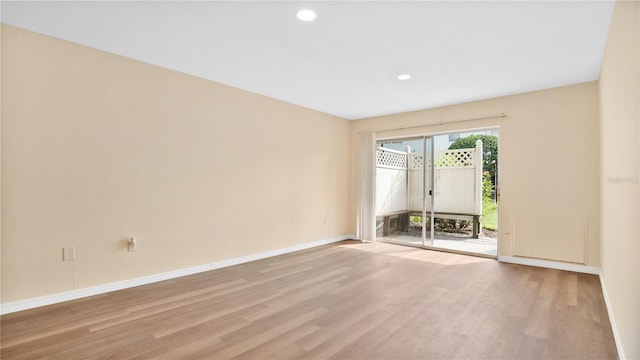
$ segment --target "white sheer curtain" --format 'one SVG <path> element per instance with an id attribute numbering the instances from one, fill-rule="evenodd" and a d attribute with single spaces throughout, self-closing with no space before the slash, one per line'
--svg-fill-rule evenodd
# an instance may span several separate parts
<path id="1" fill-rule="evenodd" d="M 375 167 L 376 161 L 375 156 L 376 152 L 375 148 L 376 142 L 375 132 L 358 133 L 357 144 L 357 238 L 364 241 L 374 241 L 376 232 L 375 221 Z"/>

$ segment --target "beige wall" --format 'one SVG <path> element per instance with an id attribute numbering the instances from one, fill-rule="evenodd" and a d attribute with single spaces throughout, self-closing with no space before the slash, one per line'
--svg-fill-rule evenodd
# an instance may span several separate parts
<path id="1" fill-rule="evenodd" d="M 349 121 L 114 55 L 3 25 L 2 42 L 2 303 L 188 267 L 349 234 L 352 226 L 349 221 L 348 167 Z M 62 247 L 76 247 L 77 260 L 62 262 Z M 132 235 L 138 239 L 138 252 L 128 253 L 124 239 Z"/>
<path id="2" fill-rule="evenodd" d="M 640 113 L 639 109 L 640 95 L 639 85 L 640 81 L 640 3 L 617 1 L 613 16 L 599 81 L 600 85 L 601 178 L 602 228 L 602 256 L 601 267 L 604 281 L 618 332 L 623 359 L 640 359 L 640 244 L 639 213 L 640 195 L 639 189 L 640 141 Z"/>
<path id="3" fill-rule="evenodd" d="M 599 84 L 595 82 L 439 108 L 351 122 L 229 87 L 3 25 L 2 30 L 2 128 L 1 141 L 2 171 L 1 286 L 3 303 L 197 265 L 355 232 L 355 135 L 359 132 L 477 117 L 505 112 L 505 117 L 378 133 L 382 137 L 440 133 L 473 128 L 500 126 L 500 254 L 567 260 L 581 254 L 586 265 L 601 266 L 625 357 L 640 358 L 639 192 L 638 188 L 639 144 L 638 2 L 617 3 Z M 61 247 L 76 246 L 77 260 L 61 262 Z M 140 244 L 136 253 L 126 253 L 125 237 L 136 236 Z"/>
<path id="4" fill-rule="evenodd" d="M 448 131 L 496 126 L 500 126 L 499 151 L 499 172 L 501 196 L 499 211 L 499 255 L 518 255 L 564 261 L 581 262 L 587 265 L 599 266 L 599 220 L 598 109 L 598 86 L 596 81 L 577 85 L 427 110 L 368 119 L 352 122 L 351 164 L 355 163 L 355 136 L 358 132 L 450 121 L 503 113 L 508 117 L 428 126 L 408 130 L 379 132 L 377 137 L 401 136 L 415 134 L 434 134 Z M 355 172 L 351 172 L 351 189 L 355 189 Z"/>

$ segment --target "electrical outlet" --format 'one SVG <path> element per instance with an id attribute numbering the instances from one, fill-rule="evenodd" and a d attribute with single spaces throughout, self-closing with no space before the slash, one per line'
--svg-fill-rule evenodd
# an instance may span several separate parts
<path id="1" fill-rule="evenodd" d="M 61 249 L 63 250 L 63 261 L 70 261 L 75 259 L 75 247 L 69 247 Z"/>

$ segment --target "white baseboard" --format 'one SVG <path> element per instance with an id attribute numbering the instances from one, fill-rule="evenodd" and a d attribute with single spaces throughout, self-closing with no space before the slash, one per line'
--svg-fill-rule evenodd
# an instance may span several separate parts
<path id="1" fill-rule="evenodd" d="M 607 311 L 613 334 L 614 339 L 616 346 L 618 354 L 618 358 L 621 360 L 628 359 L 624 354 L 623 350 L 621 346 L 620 337 L 613 312 L 611 306 L 602 271 L 601 271 L 599 275 L 602 290 L 605 304 Z"/>
<path id="2" fill-rule="evenodd" d="M 0 305 L 0 314 L 6 314 L 67 301 L 106 293 L 114 291 L 161 281 L 240 264 L 275 256 L 311 248 L 350 239 L 354 239 L 356 235 L 345 235 L 297 245 L 288 247 L 240 257 L 229 259 L 207 264 L 181 269 L 146 276 L 110 283 L 43 296 L 17 301 Z"/>
<path id="3" fill-rule="evenodd" d="M 498 258 L 499 262 L 504 262 L 525 265 L 548 268 L 553 269 L 563 270 L 584 273 L 596 275 L 600 275 L 600 269 L 597 267 L 589 266 L 578 264 L 568 263 L 546 260 L 530 258 L 519 257 L 509 256 L 504 256 L 500 255 Z"/>

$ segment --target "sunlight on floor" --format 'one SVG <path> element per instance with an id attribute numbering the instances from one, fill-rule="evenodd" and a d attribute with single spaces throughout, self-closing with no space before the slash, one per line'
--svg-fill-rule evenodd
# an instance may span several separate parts
<path id="1" fill-rule="evenodd" d="M 361 242 L 357 241 L 343 244 L 339 246 L 355 250 L 373 253 L 377 253 L 395 257 L 415 260 L 425 262 L 434 263 L 442 265 L 459 265 L 483 262 L 494 260 L 482 257 L 476 257 L 468 255 L 447 253 L 436 251 L 430 251 L 420 248 L 404 246 L 404 247 L 382 242 Z"/>
<path id="2" fill-rule="evenodd" d="M 457 239 L 453 236 L 447 236 L 449 239 L 436 238 L 431 246 L 431 240 L 428 238 L 425 242 L 426 245 L 438 248 L 454 250 L 480 254 L 486 255 L 497 256 L 497 239 L 485 238 L 475 239 L 468 237 L 461 237 Z M 391 237 L 387 237 L 377 238 L 381 241 L 389 240 L 397 242 L 407 243 L 413 245 L 422 245 L 421 238 L 407 235 L 398 235 Z"/>

